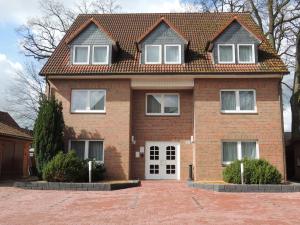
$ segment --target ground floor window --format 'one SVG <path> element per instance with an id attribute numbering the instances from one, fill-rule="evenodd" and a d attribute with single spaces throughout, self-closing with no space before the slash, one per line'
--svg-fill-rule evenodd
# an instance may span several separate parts
<path id="1" fill-rule="evenodd" d="M 259 152 L 258 145 L 257 141 L 223 141 L 222 144 L 222 163 L 225 164 L 229 164 L 233 161 L 238 159 L 239 160 L 246 158 L 252 159 L 259 158 Z"/>
<path id="2" fill-rule="evenodd" d="M 88 159 L 102 162 L 104 161 L 104 157 L 103 142 L 102 140 L 70 140 L 69 146 L 69 150 L 74 150 L 79 158 L 82 159 Z"/>

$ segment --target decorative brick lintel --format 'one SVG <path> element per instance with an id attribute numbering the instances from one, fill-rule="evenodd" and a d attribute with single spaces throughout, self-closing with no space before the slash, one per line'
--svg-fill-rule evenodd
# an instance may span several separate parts
<path id="1" fill-rule="evenodd" d="M 24 189 L 45 190 L 67 190 L 88 191 L 110 191 L 140 186 L 141 182 L 138 180 L 131 180 L 131 181 L 120 183 L 116 182 L 116 183 L 111 182 L 105 183 L 76 183 L 54 182 L 16 182 L 14 183 L 14 187 L 16 187 Z"/>
<path id="2" fill-rule="evenodd" d="M 290 184 L 277 184 L 279 185 L 273 184 L 264 184 L 260 185 L 244 184 L 245 185 L 239 184 L 213 184 L 199 183 L 191 181 L 188 181 L 187 186 L 193 188 L 200 189 L 209 190 L 217 192 L 300 192 L 300 185 Z"/>

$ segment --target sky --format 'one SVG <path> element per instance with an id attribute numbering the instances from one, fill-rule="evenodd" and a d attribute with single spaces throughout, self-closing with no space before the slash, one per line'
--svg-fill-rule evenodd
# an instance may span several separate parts
<path id="1" fill-rule="evenodd" d="M 20 49 L 20 37 L 17 36 L 16 30 L 19 26 L 25 23 L 28 18 L 38 16 L 40 15 L 39 4 L 39 0 L 8 0 L 10 1 L 0 0 L 0 76 L 0 92 L 1 96 L 7 96 L 8 90 L 11 88 L 15 78 L 15 71 L 24 70 L 24 65 L 28 60 L 22 53 Z M 122 12 L 179 12 L 183 10 L 179 0 L 122 0 L 118 0 L 118 4 L 122 7 Z M 287 104 L 290 96 L 290 91 L 285 87 L 283 97 L 285 105 L 284 106 L 284 125 L 286 131 L 290 131 L 291 121 L 291 111 L 289 105 Z M 0 98 L 0 111 L 6 111 L 9 103 L 5 97 Z M 74 7 L 74 0 L 63 0 L 64 5 L 67 7 Z M 283 79 L 288 83 L 292 85 L 292 74 Z"/>

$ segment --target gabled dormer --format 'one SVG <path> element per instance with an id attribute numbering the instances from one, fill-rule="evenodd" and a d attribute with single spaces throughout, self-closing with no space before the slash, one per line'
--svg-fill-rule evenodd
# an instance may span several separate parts
<path id="1" fill-rule="evenodd" d="M 78 28 L 66 41 L 70 49 L 70 64 L 77 65 L 110 65 L 114 54 L 117 50 L 117 43 L 105 29 L 93 18 L 92 18 Z"/>
<path id="2" fill-rule="evenodd" d="M 141 53 L 140 64 L 185 64 L 185 52 L 188 46 L 188 42 L 186 38 L 167 20 L 162 16 L 158 21 L 145 32 L 137 41 L 137 45 L 138 49 Z"/>
<path id="3" fill-rule="evenodd" d="M 213 59 L 215 64 L 253 64 L 258 63 L 258 45 L 262 42 L 261 38 L 257 36 L 252 32 L 235 16 L 230 22 L 226 24 L 223 28 L 215 34 L 208 44 L 208 51 L 212 52 Z"/>

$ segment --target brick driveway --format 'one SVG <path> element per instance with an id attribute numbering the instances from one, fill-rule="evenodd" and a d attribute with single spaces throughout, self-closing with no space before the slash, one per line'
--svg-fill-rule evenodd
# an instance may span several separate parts
<path id="1" fill-rule="evenodd" d="M 216 193 L 202 190 L 198 190 L 187 188 L 185 183 L 162 181 L 143 181 L 141 187 L 109 192 L 49 191 L 23 190 L 10 187 L 0 187 L 0 224 L 104 224 L 295 224 L 299 223 L 300 207 L 300 193 L 269 193 L 265 194 L 257 193 Z"/>

